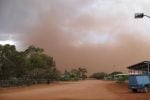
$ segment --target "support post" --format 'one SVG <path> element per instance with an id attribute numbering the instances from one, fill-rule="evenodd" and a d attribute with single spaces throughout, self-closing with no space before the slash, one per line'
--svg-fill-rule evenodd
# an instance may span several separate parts
<path id="1" fill-rule="evenodd" d="M 148 62 L 148 64 L 148 75 L 150 71 L 149 64 Z"/>

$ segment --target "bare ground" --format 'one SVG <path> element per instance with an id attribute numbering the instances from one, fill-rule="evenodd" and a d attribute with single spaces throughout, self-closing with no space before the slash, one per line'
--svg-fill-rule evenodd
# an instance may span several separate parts
<path id="1" fill-rule="evenodd" d="M 84 81 L 72 82 L 68 82 L 64 83 L 64 82 L 48 85 L 39 85 L 27 87 L 12 88 L 6 89 L 0 89 L 0 100 L 150 100 L 150 93 L 132 93 L 128 88 L 127 84 L 121 84 L 110 81 L 89 80 L 88 80 Z"/>

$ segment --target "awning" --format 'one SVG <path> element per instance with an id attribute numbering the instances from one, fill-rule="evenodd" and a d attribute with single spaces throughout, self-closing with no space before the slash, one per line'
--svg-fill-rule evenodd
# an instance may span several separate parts
<path id="1" fill-rule="evenodd" d="M 147 71 L 148 71 L 148 67 L 150 63 L 150 61 L 142 61 L 142 62 L 132 65 L 128 67 L 127 68 L 127 69 L 134 70 Z"/>

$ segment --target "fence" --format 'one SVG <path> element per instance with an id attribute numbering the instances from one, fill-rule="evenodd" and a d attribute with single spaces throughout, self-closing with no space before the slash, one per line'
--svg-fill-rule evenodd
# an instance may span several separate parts
<path id="1" fill-rule="evenodd" d="M 36 79 L 38 80 L 33 79 L 29 79 L 27 80 L 23 79 L 19 79 L 13 78 L 15 79 L 7 80 L 0 80 L 0 87 L 11 87 L 24 86 L 28 86 L 36 84 L 48 84 L 52 82 L 52 80 L 46 79 Z"/>

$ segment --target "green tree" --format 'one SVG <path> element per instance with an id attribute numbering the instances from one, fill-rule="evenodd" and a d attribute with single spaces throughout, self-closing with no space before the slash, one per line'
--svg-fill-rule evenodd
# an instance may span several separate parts
<path id="1" fill-rule="evenodd" d="M 106 78 L 107 74 L 108 73 L 102 72 L 98 72 L 93 74 L 89 77 L 91 78 L 100 79 L 104 79 L 105 76 Z"/>
<path id="2" fill-rule="evenodd" d="M 15 69 L 14 71 L 16 62 L 12 60 L 15 58 L 16 60 L 16 56 L 17 52 L 16 49 L 14 45 L 12 45 L 6 44 L 8 45 L 0 46 L 0 64 L 1 68 L 0 66 L 1 72 L 1 79 L 5 80 L 3 79 L 9 79 L 10 77 L 14 77 L 15 75 Z"/>
<path id="3" fill-rule="evenodd" d="M 2 79 L 3 80 L 9 80 L 11 85 L 12 84 L 14 83 L 17 84 L 20 82 L 17 80 L 23 79 L 21 80 L 27 81 L 24 83 L 32 83 L 32 80 L 35 80 L 36 83 L 40 83 L 41 78 L 42 79 L 46 79 L 48 82 L 46 83 L 49 83 L 51 81 L 58 80 L 60 77 L 60 72 L 57 70 L 55 62 L 53 58 L 54 57 L 49 56 L 45 54 L 44 55 L 44 50 L 41 48 L 36 47 L 34 46 L 30 46 L 24 51 L 17 51 L 15 46 L 7 44 L 8 45 L 0 45 L 0 83 Z"/>
<path id="4" fill-rule="evenodd" d="M 115 71 L 113 72 L 109 75 L 113 75 L 111 76 L 119 74 L 123 74 L 123 73 L 119 71 Z"/>
<path id="5" fill-rule="evenodd" d="M 33 79 L 35 79 L 37 84 L 38 83 L 40 82 L 41 76 L 40 74 L 44 73 L 44 66 L 46 66 L 45 60 L 43 58 L 43 52 L 44 50 L 40 48 L 33 46 L 29 46 L 24 52 L 24 53 L 26 56 L 28 63 L 28 76 L 27 74 L 28 78 Z"/>
<path id="6" fill-rule="evenodd" d="M 36 47 L 33 45 L 29 46 L 24 52 L 25 53 L 27 57 L 29 57 L 34 54 L 40 54 L 44 52 L 44 49 L 37 47 Z"/>
<path id="7" fill-rule="evenodd" d="M 30 59 L 31 67 L 33 68 L 32 72 L 33 70 L 33 75 L 34 79 L 38 82 L 36 83 L 39 83 L 40 73 L 40 72 L 43 68 L 45 64 L 43 60 L 42 59 L 41 55 L 39 54 L 35 54 L 31 55 Z"/>
<path id="8" fill-rule="evenodd" d="M 79 77 L 83 80 L 87 78 L 87 74 L 86 76 L 87 72 L 87 69 L 85 68 L 79 67 L 78 69 L 79 73 Z"/>
<path id="9" fill-rule="evenodd" d="M 66 81 L 70 80 L 70 72 L 66 70 L 65 70 L 63 75 L 62 80 Z"/>
<path id="10" fill-rule="evenodd" d="M 44 54 L 42 55 L 41 55 L 44 61 L 45 61 L 45 65 L 44 69 L 46 70 L 45 75 L 48 82 L 49 84 L 50 81 L 57 80 L 60 78 L 60 72 L 57 70 L 55 62 L 53 58 L 53 57 L 48 56 Z"/>
<path id="11" fill-rule="evenodd" d="M 75 69 L 72 69 L 70 72 L 70 79 L 73 80 L 79 80 L 80 74 L 79 70 Z"/>

